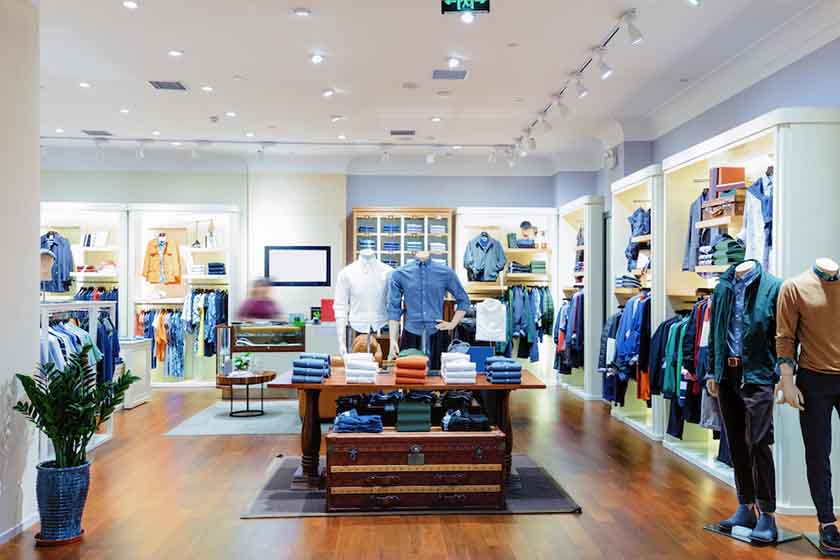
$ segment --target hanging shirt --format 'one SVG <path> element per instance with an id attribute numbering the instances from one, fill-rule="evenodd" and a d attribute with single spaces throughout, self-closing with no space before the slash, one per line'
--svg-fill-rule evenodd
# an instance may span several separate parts
<path id="1" fill-rule="evenodd" d="M 770 270 L 770 263 L 772 259 L 772 233 L 773 211 L 773 178 L 766 176 L 756 181 L 748 190 L 745 201 L 743 227 L 736 237 L 746 245 L 745 260 L 754 259 L 760 261 L 766 270 Z"/>
<path id="2" fill-rule="evenodd" d="M 394 270 L 374 257 L 361 256 L 358 260 L 341 270 L 338 276 L 335 293 L 334 306 L 336 320 L 348 323 L 356 332 L 367 333 L 381 329 L 388 321 L 387 310 L 388 278 Z"/>
<path id="3" fill-rule="evenodd" d="M 507 311 L 505 306 L 499 301 L 495 299 L 488 299 L 476 305 L 476 341 L 489 341 L 498 342 L 505 341 L 507 329 L 506 320 Z"/>

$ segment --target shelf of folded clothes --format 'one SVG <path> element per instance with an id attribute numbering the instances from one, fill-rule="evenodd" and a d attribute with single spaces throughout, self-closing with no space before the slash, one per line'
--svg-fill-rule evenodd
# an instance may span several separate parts
<path id="1" fill-rule="evenodd" d="M 108 272 L 91 271 L 89 272 L 71 272 L 70 276 L 80 283 L 96 283 L 100 284 L 113 283 L 118 283 L 119 279 L 116 274 Z"/>
<path id="2" fill-rule="evenodd" d="M 549 254 L 551 253 L 551 248 L 506 248 L 504 250 L 505 254 L 512 258 L 521 257 L 525 257 Z"/>
<path id="3" fill-rule="evenodd" d="M 520 273 L 506 273 L 504 278 L 506 283 L 526 283 L 530 284 L 539 283 L 550 283 L 550 275 L 546 274 Z"/>
<path id="4" fill-rule="evenodd" d="M 695 271 L 699 274 L 720 274 L 726 272 L 730 268 L 731 264 L 725 265 L 700 265 L 695 267 Z"/>
<path id="5" fill-rule="evenodd" d="M 464 287 L 468 294 L 500 294 L 504 293 L 505 289 L 498 281 L 482 282 L 473 281 L 471 282 L 467 282 Z"/>
<path id="6" fill-rule="evenodd" d="M 726 216 L 695 222 L 695 229 L 705 229 L 719 227 L 727 227 L 733 229 L 739 229 L 743 221 L 743 216 L 737 215 L 732 216 Z"/>
<path id="7" fill-rule="evenodd" d="M 651 234 L 647 234 L 645 235 L 641 235 L 632 237 L 631 240 L 632 243 L 650 243 L 652 240 L 652 236 Z"/>

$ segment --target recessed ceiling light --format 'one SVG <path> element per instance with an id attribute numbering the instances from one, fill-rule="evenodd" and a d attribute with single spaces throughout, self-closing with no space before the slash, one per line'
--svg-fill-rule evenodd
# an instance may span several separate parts
<path id="1" fill-rule="evenodd" d="M 453 56 L 448 58 L 447 62 L 448 66 L 450 69 L 454 69 L 460 67 L 462 63 L 462 60 L 457 57 Z"/>
<path id="2" fill-rule="evenodd" d="M 475 14 L 472 12 L 465 12 L 461 14 L 460 18 L 462 22 L 466 24 L 470 24 L 474 22 L 476 18 Z"/>
<path id="3" fill-rule="evenodd" d="M 182 142 L 176 141 L 172 141 L 174 142 L 169 143 L 173 146 L 177 147 L 182 145 Z"/>
<path id="4" fill-rule="evenodd" d="M 505 45 L 509 48 L 517 48 L 521 45 L 519 43 L 515 42 L 510 42 Z"/>
<path id="5" fill-rule="evenodd" d="M 92 85 L 88 82 L 80 82 L 79 85 L 79 87 L 84 88 L 90 88 L 91 86 Z"/>
<path id="6" fill-rule="evenodd" d="M 179 57 L 183 56 L 184 52 L 180 50 L 174 49 L 168 51 L 168 55 L 172 57 Z"/>
<path id="7" fill-rule="evenodd" d="M 302 7 L 297 7 L 292 10 L 292 12 L 295 16 L 302 17 L 308 17 L 312 15 L 312 11 L 310 9 Z"/>
<path id="8" fill-rule="evenodd" d="M 690 5 L 694 7 L 700 7 L 701 5 L 701 0 L 687 0 Z"/>
<path id="9" fill-rule="evenodd" d="M 126 114 L 130 112 L 131 111 L 127 108 L 121 108 L 119 112 L 123 114 Z"/>
<path id="10" fill-rule="evenodd" d="M 316 53 L 311 56 L 311 62 L 316 65 L 322 64 L 325 60 L 325 57 L 321 54 Z"/>
<path id="11" fill-rule="evenodd" d="M 341 115 L 332 115 L 330 119 L 332 123 L 336 123 L 342 121 L 346 119 L 347 118 Z"/>
<path id="12" fill-rule="evenodd" d="M 431 122 L 436 123 L 440 123 L 442 120 L 442 118 L 438 116 L 435 116 L 431 118 Z"/>
<path id="13" fill-rule="evenodd" d="M 326 89 L 325 89 L 321 92 L 322 97 L 328 98 L 334 96 L 336 92 L 335 91 L 334 89 L 330 88 Z"/>
<path id="14" fill-rule="evenodd" d="M 236 74 L 232 76 L 232 78 L 233 80 L 238 81 L 244 80 L 244 76 L 239 74 Z"/>
<path id="15" fill-rule="evenodd" d="M 680 78 L 679 81 L 681 83 L 689 83 L 690 80 L 687 78 Z"/>
<path id="16" fill-rule="evenodd" d="M 277 128 L 277 126 L 272 124 L 268 125 L 267 126 L 268 129 L 272 129 L 272 130 Z"/>
<path id="17" fill-rule="evenodd" d="M 512 100 L 516 103 L 523 103 L 525 100 L 525 98 L 523 97 L 516 97 Z"/>
<path id="18" fill-rule="evenodd" d="M 255 134 L 254 133 L 249 131 L 245 133 L 245 136 L 251 138 L 255 136 Z"/>
<path id="19" fill-rule="evenodd" d="M 343 135 L 339 135 L 338 138 L 339 140 L 343 140 L 342 141 L 347 139 L 347 136 L 342 134 Z"/>
<path id="20" fill-rule="evenodd" d="M 161 134 L 161 132 L 157 130 L 154 130 L 152 133 L 153 136 L 160 136 Z"/>
<path id="21" fill-rule="evenodd" d="M 211 86 L 207 85 L 203 85 L 200 89 L 205 92 L 212 92 L 214 88 Z"/>
<path id="22" fill-rule="evenodd" d="M 451 149 L 456 150 L 461 150 L 462 148 L 462 146 L 460 145 L 455 145 L 451 147 L 453 148 Z"/>
<path id="23" fill-rule="evenodd" d="M 237 115 L 237 113 L 232 111 L 230 111 L 225 113 L 225 116 L 229 118 L 235 118 Z"/>
<path id="24" fill-rule="evenodd" d="M 122 4 L 125 8 L 130 10 L 134 10 L 138 9 L 139 5 L 137 1 L 131 0 L 127 0 L 122 3 Z"/>
<path id="25" fill-rule="evenodd" d="M 436 95 L 440 97 L 448 97 L 451 95 L 451 91 L 447 90 L 440 90 L 436 92 Z"/>
<path id="26" fill-rule="evenodd" d="M 57 134 L 61 134 L 65 132 L 66 131 L 62 128 L 56 128 L 55 131 Z"/>

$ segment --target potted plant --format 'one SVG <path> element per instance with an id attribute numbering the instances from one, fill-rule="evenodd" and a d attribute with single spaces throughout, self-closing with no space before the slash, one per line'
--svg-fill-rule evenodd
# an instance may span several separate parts
<path id="1" fill-rule="evenodd" d="M 78 541 L 82 535 L 81 520 L 87 496 L 90 476 L 90 466 L 86 454 L 88 444 L 101 425 L 109 419 L 117 406 L 123 403 L 126 390 L 139 378 L 128 372 L 112 381 L 98 384 L 96 370 L 88 361 L 90 345 L 70 356 L 63 371 L 59 371 L 53 363 L 39 366 L 33 376 L 18 374 L 18 378 L 28 398 L 28 402 L 18 401 L 14 409 L 21 413 L 49 438 L 55 450 L 55 460 L 38 464 L 36 490 L 42 530 L 36 538 L 39 545 L 55 545 Z"/>

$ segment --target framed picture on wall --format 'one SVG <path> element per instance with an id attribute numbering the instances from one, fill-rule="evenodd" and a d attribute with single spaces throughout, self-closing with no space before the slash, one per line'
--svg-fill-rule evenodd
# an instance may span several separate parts
<path id="1" fill-rule="evenodd" d="M 327 246 L 265 246 L 265 252 L 264 273 L 274 286 L 307 287 L 329 287 L 331 283 L 331 247 Z"/>

